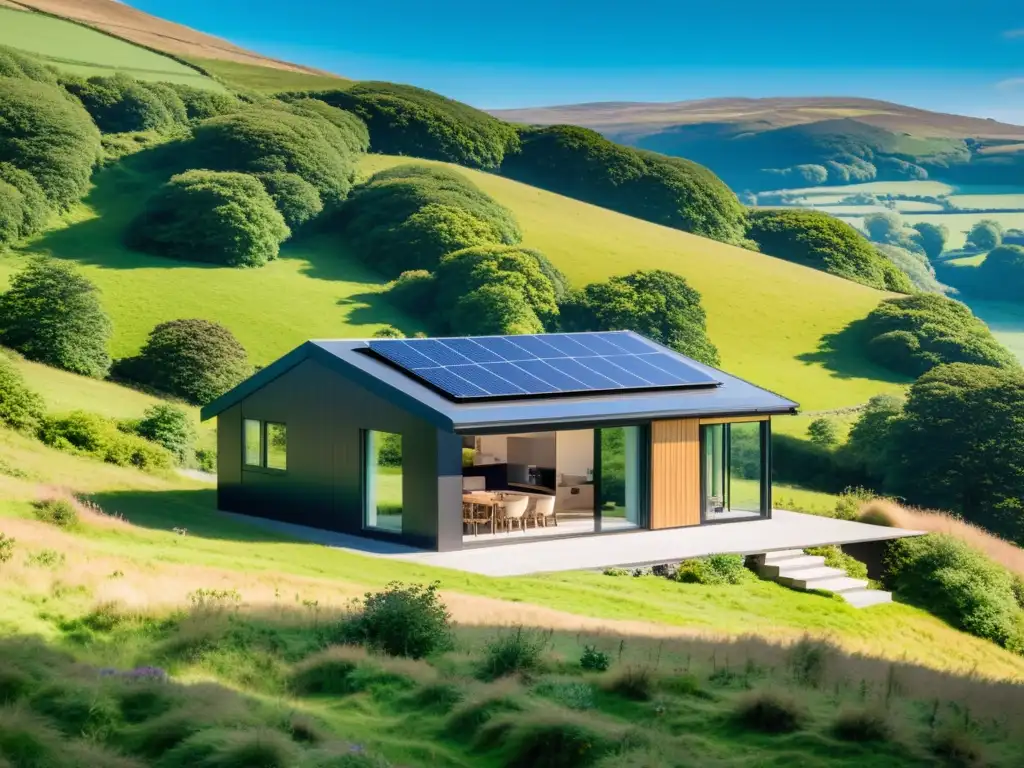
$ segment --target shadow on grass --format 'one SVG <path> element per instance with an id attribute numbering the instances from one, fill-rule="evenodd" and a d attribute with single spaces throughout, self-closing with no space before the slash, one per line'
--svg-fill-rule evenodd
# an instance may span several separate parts
<path id="1" fill-rule="evenodd" d="M 796 358 L 803 362 L 819 364 L 840 378 L 854 378 L 871 379 L 891 383 L 909 383 L 910 379 L 871 362 L 866 356 L 867 341 L 867 323 L 864 318 L 852 322 L 840 331 L 821 337 L 816 351 L 800 355 Z"/>

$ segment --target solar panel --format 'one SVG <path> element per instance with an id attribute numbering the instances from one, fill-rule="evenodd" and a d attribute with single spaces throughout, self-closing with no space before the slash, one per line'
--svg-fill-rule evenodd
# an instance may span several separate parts
<path id="1" fill-rule="evenodd" d="M 513 398 L 653 389 L 714 387 L 720 382 L 684 358 L 629 331 L 526 335 L 438 339 L 391 339 L 369 341 L 369 348 L 373 353 L 458 401 L 494 398 Z"/>

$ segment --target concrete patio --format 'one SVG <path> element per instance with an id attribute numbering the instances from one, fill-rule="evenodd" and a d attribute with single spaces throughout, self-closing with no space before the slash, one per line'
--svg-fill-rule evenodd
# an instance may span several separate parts
<path id="1" fill-rule="evenodd" d="M 526 540 L 522 542 L 444 552 L 434 552 L 271 520 L 229 513 L 221 514 L 294 537 L 360 554 L 498 577 L 562 571 L 603 569 L 607 567 L 651 565 L 707 555 L 725 553 L 748 555 L 826 545 L 881 541 L 919 535 L 925 532 L 866 524 L 774 509 L 771 519 L 654 531 L 646 530 L 588 536 Z"/>

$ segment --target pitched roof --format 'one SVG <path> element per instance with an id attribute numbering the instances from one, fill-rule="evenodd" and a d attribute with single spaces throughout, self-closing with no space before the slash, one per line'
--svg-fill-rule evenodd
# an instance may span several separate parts
<path id="1" fill-rule="evenodd" d="M 443 429 L 461 433 L 524 431 L 534 427 L 593 426 L 605 423 L 626 423 L 668 418 L 778 414 L 795 413 L 796 403 L 722 371 L 685 358 L 693 366 L 713 376 L 722 385 L 703 389 L 665 389 L 646 391 L 610 392 L 488 401 L 454 402 L 425 384 L 369 353 L 369 340 L 309 340 L 201 409 L 201 418 L 206 420 L 226 410 L 305 360 L 312 359 L 342 376 Z M 662 347 L 673 355 L 679 354 Z"/>

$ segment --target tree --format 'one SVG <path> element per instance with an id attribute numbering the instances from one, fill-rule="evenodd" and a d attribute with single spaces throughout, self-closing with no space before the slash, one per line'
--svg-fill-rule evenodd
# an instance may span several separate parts
<path id="1" fill-rule="evenodd" d="M 907 275 L 878 253 L 871 243 L 849 224 L 820 211 L 763 209 L 751 212 L 748 236 L 756 242 L 762 252 L 836 275 L 871 287 L 905 293 L 913 292 L 913 285 Z"/>
<path id="2" fill-rule="evenodd" d="M 968 247 L 983 251 L 988 251 L 999 246 L 1002 240 L 1003 230 L 1002 226 L 997 222 L 993 220 L 980 220 L 974 224 L 967 236 L 966 242 Z"/>
<path id="3" fill-rule="evenodd" d="M 260 179 L 290 229 L 294 229 L 316 217 L 323 209 L 323 203 L 316 188 L 296 174 L 281 172 L 259 174 Z"/>
<path id="4" fill-rule="evenodd" d="M 819 417 L 811 422 L 808 427 L 808 434 L 811 442 L 817 445 L 828 448 L 838 444 L 840 435 L 838 425 L 835 420 L 824 417 Z"/>
<path id="5" fill-rule="evenodd" d="M 197 88 L 184 84 L 170 83 L 166 85 L 173 89 L 181 100 L 184 107 L 187 119 L 191 121 L 198 121 L 237 111 L 242 108 L 243 104 L 231 94 L 217 92 L 204 88 Z"/>
<path id="6" fill-rule="evenodd" d="M 128 244 L 135 248 L 168 257 L 234 266 L 260 266 L 277 257 L 280 244 L 291 233 L 260 180 L 248 174 L 195 170 L 173 176 L 149 201 L 145 210 L 133 223 L 128 234 Z"/>
<path id="7" fill-rule="evenodd" d="M 939 366 L 920 377 L 911 387 L 903 414 L 893 433 L 890 489 L 918 505 L 953 511 L 995 533 L 1024 542 L 1024 468 L 1020 460 L 1024 453 L 1024 371 L 958 363 Z"/>
<path id="8" fill-rule="evenodd" d="M 55 71 L 40 60 L 14 48 L 0 45 L 0 77 L 27 79 L 50 85 L 57 85 L 57 76 Z"/>
<path id="9" fill-rule="evenodd" d="M 196 435 L 192 419 L 186 411 L 180 407 L 167 403 L 161 403 L 147 408 L 140 420 L 132 425 L 135 433 L 166 448 L 175 458 L 179 465 L 185 465 L 191 457 Z"/>
<path id="10" fill-rule="evenodd" d="M 0 349 L 0 424 L 19 432 L 33 435 L 44 417 L 44 405 L 41 397 L 29 388 L 19 370 L 15 367 L 14 361 Z"/>
<path id="11" fill-rule="evenodd" d="M 372 334 L 372 338 L 377 339 L 400 339 L 405 338 L 405 334 L 393 326 L 388 325 L 377 330 Z"/>
<path id="12" fill-rule="evenodd" d="M 702 307 L 700 294 L 680 276 L 663 270 L 636 271 L 628 275 L 614 277 L 603 283 L 593 283 L 580 290 L 574 291 L 560 308 L 560 327 L 566 331 L 594 331 L 633 330 L 703 363 L 717 366 L 719 359 L 717 349 L 707 336 L 705 312 Z"/>
<path id="13" fill-rule="evenodd" d="M 895 267 L 907 275 L 915 289 L 922 292 L 944 295 L 950 289 L 937 280 L 935 269 L 922 251 L 911 251 L 892 244 L 879 244 L 875 246 L 877 251 Z"/>
<path id="14" fill-rule="evenodd" d="M 991 250 L 982 262 L 977 268 L 977 281 L 984 294 L 989 297 L 1012 301 L 1024 301 L 1024 247 L 1017 245 L 1002 245 Z"/>
<path id="15" fill-rule="evenodd" d="M 1012 368 L 1019 367 L 1015 357 L 993 337 L 988 327 L 960 302 L 933 293 L 883 300 L 864 320 L 864 337 L 867 341 L 867 355 L 877 363 L 905 375 L 916 377 L 938 365 L 957 362 Z"/>
<path id="16" fill-rule="evenodd" d="M 449 316 L 452 327 L 466 329 L 463 333 L 475 335 L 496 335 L 540 333 L 544 331 L 543 325 L 522 293 L 507 285 L 497 284 L 486 284 L 459 299 Z"/>
<path id="17" fill-rule="evenodd" d="M 111 133 L 152 130 L 165 131 L 177 124 L 184 124 L 187 119 L 185 106 L 177 92 L 167 86 L 157 83 L 145 83 L 119 73 L 112 76 L 94 76 L 86 80 L 68 79 L 64 84 L 67 91 L 77 97 L 103 133 Z"/>
<path id="18" fill-rule="evenodd" d="M 180 319 L 159 324 L 153 330 L 138 356 L 118 360 L 113 371 L 115 377 L 148 386 L 198 405 L 206 404 L 235 386 L 251 374 L 252 369 L 243 346 L 227 328 L 217 323 L 201 319 Z"/>
<path id="19" fill-rule="evenodd" d="M 944 225 L 938 225 L 924 222 L 911 225 L 917 233 L 917 239 L 928 258 L 932 260 L 937 259 L 944 251 L 949 235 L 948 228 Z"/>
<path id="20" fill-rule="evenodd" d="M 870 240 L 879 243 L 888 243 L 898 239 L 903 229 L 903 223 L 899 214 L 894 212 L 868 214 L 864 219 L 864 227 Z"/>
<path id="21" fill-rule="evenodd" d="M 98 289 L 66 262 L 38 257 L 14 277 L 9 290 L 0 296 L 0 343 L 17 350 L 30 359 L 84 375 L 99 378 L 105 377 L 110 367 L 110 359 L 107 349 L 113 326 L 100 303 Z"/>
<path id="22" fill-rule="evenodd" d="M 66 207 L 79 199 L 87 190 L 93 167 L 101 157 L 101 141 L 99 132 L 82 106 L 60 89 L 40 82 L 10 78 L 0 78 L 0 163 L 8 163 L 30 174 L 42 189 L 50 203 L 59 207 Z"/>
<path id="23" fill-rule="evenodd" d="M 852 427 L 847 441 L 843 448 L 845 458 L 861 472 L 867 482 L 879 488 L 884 486 L 887 474 L 891 468 L 890 452 L 892 445 L 892 432 L 893 426 L 903 414 L 903 399 L 894 395 L 876 395 L 869 400 L 860 416 Z"/>

